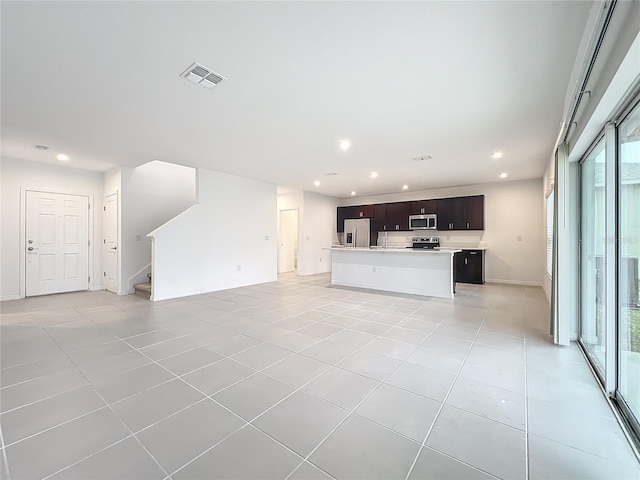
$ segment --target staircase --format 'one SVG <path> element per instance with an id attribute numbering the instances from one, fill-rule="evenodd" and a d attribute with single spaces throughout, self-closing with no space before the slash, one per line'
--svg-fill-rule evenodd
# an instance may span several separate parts
<path id="1" fill-rule="evenodd" d="M 151 295 L 151 285 L 152 277 L 150 272 L 147 276 L 149 281 L 145 283 L 141 283 L 134 285 L 135 294 L 142 297 L 146 299 L 150 299 Z"/>

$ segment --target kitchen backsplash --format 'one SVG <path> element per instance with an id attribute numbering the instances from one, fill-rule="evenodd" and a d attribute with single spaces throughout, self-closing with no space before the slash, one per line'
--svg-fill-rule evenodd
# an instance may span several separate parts
<path id="1" fill-rule="evenodd" d="M 430 230 L 422 230 L 424 231 L 402 232 L 379 232 L 377 246 L 411 246 L 413 237 L 420 236 L 428 237 L 429 236 L 439 236 L 441 246 L 446 247 L 479 248 L 486 248 L 487 246 L 483 240 L 483 232 L 441 232 Z"/>

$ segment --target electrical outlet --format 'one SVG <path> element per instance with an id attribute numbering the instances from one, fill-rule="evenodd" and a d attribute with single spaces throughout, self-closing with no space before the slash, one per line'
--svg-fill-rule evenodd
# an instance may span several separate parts
<path id="1" fill-rule="evenodd" d="M 372 270 L 375 274 L 376 270 L 376 266 L 373 266 L 372 269 Z"/>
<path id="2" fill-rule="evenodd" d="M 323 261 L 321 256 L 319 259 L 320 264 L 322 261 Z"/>
<path id="3" fill-rule="evenodd" d="M 268 241 L 269 239 L 269 235 L 265 235 L 265 241 Z"/>
<path id="4" fill-rule="evenodd" d="M 520 242 L 522 241 L 522 236 L 518 235 L 517 237 L 517 241 Z"/>
<path id="5" fill-rule="evenodd" d="M 237 271 L 241 271 L 241 265 L 237 265 Z"/>
<path id="6" fill-rule="evenodd" d="M 141 235 L 136 235 L 136 241 L 141 241 Z"/>

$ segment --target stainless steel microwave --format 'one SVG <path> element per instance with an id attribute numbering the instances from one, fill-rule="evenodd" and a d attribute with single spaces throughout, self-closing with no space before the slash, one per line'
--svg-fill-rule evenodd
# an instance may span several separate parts
<path id="1" fill-rule="evenodd" d="M 409 230 L 437 230 L 437 214 L 424 214 L 422 215 L 409 215 Z"/>

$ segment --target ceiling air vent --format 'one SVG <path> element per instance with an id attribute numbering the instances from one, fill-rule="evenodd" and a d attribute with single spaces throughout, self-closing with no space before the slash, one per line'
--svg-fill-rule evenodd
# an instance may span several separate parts
<path id="1" fill-rule="evenodd" d="M 212 88 L 222 81 L 226 79 L 226 78 L 208 69 L 197 63 L 193 63 L 190 67 L 183 72 L 180 76 L 192 82 L 208 88 Z"/>
<path id="2" fill-rule="evenodd" d="M 423 156 L 413 157 L 413 161 L 415 162 L 419 162 L 427 160 L 432 159 L 432 155 L 427 155 Z"/>
<path id="3" fill-rule="evenodd" d="M 335 172 L 328 172 L 323 174 L 325 175 L 323 176 L 336 176 L 339 174 Z"/>

